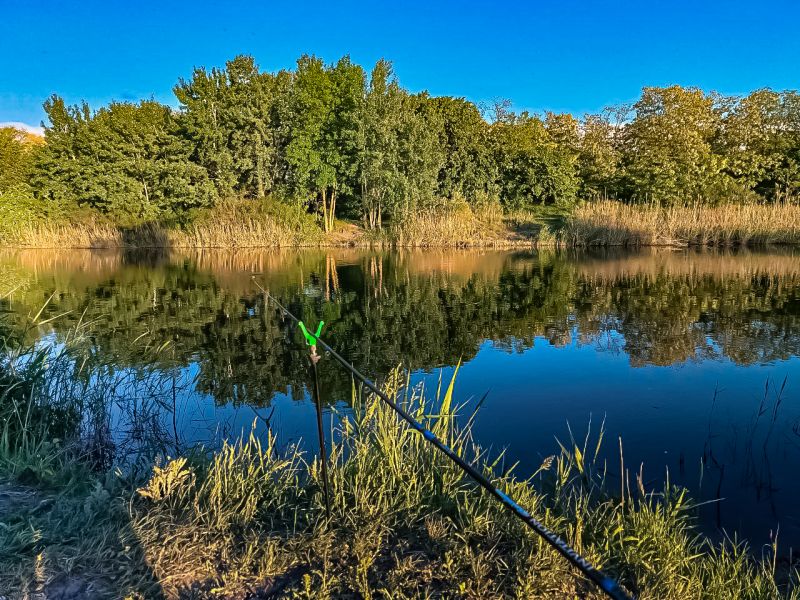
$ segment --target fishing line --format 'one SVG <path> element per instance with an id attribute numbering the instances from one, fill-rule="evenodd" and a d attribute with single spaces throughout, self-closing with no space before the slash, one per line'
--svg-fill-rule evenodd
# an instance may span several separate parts
<path id="1" fill-rule="evenodd" d="M 303 325 L 303 333 L 307 336 L 312 336 L 316 342 L 371 391 L 398 414 L 410 427 L 417 431 L 430 443 L 461 468 L 461 470 L 500 502 L 506 508 L 531 528 L 608 596 L 614 600 L 633 600 L 615 580 L 593 566 L 557 535 L 536 519 L 471 465 L 458 455 L 454 451 L 392 400 L 371 381 L 318 336 L 307 332 Z M 302 322 L 256 281 L 253 274 L 253 283 L 285 314 L 298 324 Z"/>

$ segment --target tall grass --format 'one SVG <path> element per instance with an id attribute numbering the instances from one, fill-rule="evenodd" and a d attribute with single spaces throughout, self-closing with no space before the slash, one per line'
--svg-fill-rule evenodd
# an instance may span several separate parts
<path id="1" fill-rule="evenodd" d="M 471 483 L 418 435 L 403 427 L 394 413 L 378 400 L 354 392 L 353 416 L 342 420 L 331 455 L 333 504 L 331 521 L 325 521 L 318 461 L 308 461 L 294 448 L 281 453 L 272 437 L 264 447 L 254 438 L 222 449 L 209 466 L 192 465 L 179 458 L 158 469 L 139 493 L 146 499 L 137 505 L 133 525 L 159 580 L 171 582 L 165 590 L 171 596 L 199 581 L 233 596 L 248 589 L 300 598 L 388 597 L 547 598 L 600 597 L 545 544 Z M 423 388 L 399 398 L 414 415 L 492 477 L 497 484 L 552 529 L 563 533 L 577 550 L 618 577 L 642 599 L 798 598 L 798 591 L 777 586 L 774 554 L 755 562 L 742 543 L 713 544 L 694 533 L 691 505 L 684 492 L 667 484 L 661 493 L 647 492 L 639 476 L 620 499 L 607 491 L 603 473 L 594 462 L 601 440 L 570 441 L 544 463 L 534 479 L 521 480 L 500 471 L 472 441 L 468 431 L 454 427 L 454 413 L 447 397 L 427 402 Z M 386 383 L 386 391 L 397 398 L 400 385 L 397 374 Z"/>
<path id="2" fill-rule="evenodd" d="M 446 206 L 420 210 L 397 220 L 389 226 L 386 239 L 389 244 L 402 247 L 490 247 L 531 246 L 535 239 L 531 232 L 523 232 L 511 229 L 499 203 L 486 202 L 472 205 L 464 201 L 451 203 Z"/>
<path id="3" fill-rule="evenodd" d="M 231 199 L 220 203 L 213 208 L 197 211 L 187 225 L 183 226 L 173 223 L 149 222 L 128 227 L 119 226 L 95 214 L 84 213 L 69 216 L 33 217 L 18 218 L 11 226 L 0 228 L 0 245 L 31 248 L 183 248 L 206 247 L 232 248 L 322 246 L 326 241 L 313 216 L 308 214 L 301 208 L 270 200 L 251 200 Z"/>
<path id="4" fill-rule="evenodd" d="M 580 204 L 572 212 L 547 206 L 535 211 L 504 213 L 498 202 L 453 201 L 443 206 L 423 209 L 396 219 L 384 230 L 376 234 L 340 221 L 333 232 L 324 235 L 315 216 L 307 213 L 304 208 L 272 200 L 229 199 L 212 208 L 196 211 L 185 224 L 151 222 L 123 228 L 92 212 L 39 215 L 29 201 L 0 197 L 0 245 L 37 248 L 239 248 L 325 246 L 477 247 L 568 246 L 651 246 L 800 244 L 800 204 L 730 204 L 717 207 L 632 205 L 611 201 Z"/>
<path id="5" fill-rule="evenodd" d="M 673 246 L 706 245 L 724 246 L 739 245 L 800 244 L 800 204 L 730 204 L 717 207 L 663 207 L 647 205 L 631 205 L 613 201 L 604 201 L 580 205 L 568 220 L 561 236 L 562 243 L 568 246 Z"/>
<path id="6" fill-rule="evenodd" d="M 176 247 L 216 247 L 233 248 L 318 246 L 324 242 L 324 238 L 314 216 L 308 214 L 301 207 L 284 204 L 275 201 L 229 200 L 219 204 L 213 208 L 199 212 L 185 228 L 168 231 L 169 245 Z"/>

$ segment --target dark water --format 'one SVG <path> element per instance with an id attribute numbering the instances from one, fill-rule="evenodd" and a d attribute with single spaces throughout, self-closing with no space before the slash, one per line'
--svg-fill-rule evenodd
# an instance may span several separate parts
<path id="1" fill-rule="evenodd" d="M 5 289 L 15 290 L 4 303 L 11 311 L 11 326 L 19 328 L 53 294 L 44 314 L 59 317 L 26 335 L 51 337 L 57 342 L 79 323 L 90 332 L 93 358 L 123 371 L 161 373 L 167 384 L 152 391 L 180 444 L 228 437 L 255 425 L 263 432 L 267 419 L 283 444 L 303 438 L 313 448 L 314 410 L 307 398 L 307 353 L 300 334 L 257 294 L 248 277 L 253 272 L 292 311 L 309 321 L 326 320 L 325 338 L 367 374 L 380 380 L 399 364 L 434 389 L 441 372 L 446 380 L 459 360 L 463 361 L 455 389 L 456 400 L 472 405 L 488 392 L 474 427 L 475 441 L 498 450 L 507 448 L 508 462 L 519 461 L 518 473 L 530 473 L 559 448 L 556 440 L 582 439 L 590 425 L 595 436 L 604 420 L 604 441 L 599 460 L 606 461 L 611 485 L 619 485 L 619 436 L 624 446 L 625 465 L 653 488 L 660 488 L 668 470 L 670 481 L 688 487 L 696 501 L 715 501 L 699 509 L 701 524 L 711 534 L 737 531 L 758 546 L 779 528 L 782 544 L 798 547 L 800 535 L 800 251 L 761 252 L 655 251 L 624 253 L 441 251 L 388 253 L 344 250 L 331 252 L 205 252 L 187 255 L 127 255 L 85 252 L 7 251 L 0 255 L 0 278 Z M 321 361 L 322 395 L 327 404 L 345 410 L 351 393 L 351 379 L 329 359 Z"/>

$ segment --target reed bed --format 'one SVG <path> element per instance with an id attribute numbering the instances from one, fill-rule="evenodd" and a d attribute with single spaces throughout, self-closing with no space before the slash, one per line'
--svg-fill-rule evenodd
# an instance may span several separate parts
<path id="1" fill-rule="evenodd" d="M 149 222 L 132 226 L 120 226 L 94 216 L 59 218 L 33 218 L 17 219 L 13 226 L 0 229 L 0 245 L 24 248 L 59 248 L 122 249 L 167 248 L 245 248 L 317 246 L 326 244 L 326 237 L 322 235 L 315 218 L 299 208 L 272 201 L 256 201 L 235 199 L 223 202 L 213 208 L 197 212 L 188 224 Z"/>
<path id="2" fill-rule="evenodd" d="M 386 235 L 385 242 L 393 246 L 409 248 L 442 247 L 447 248 L 462 247 L 500 247 L 531 246 L 536 237 L 530 233 L 518 231 L 509 226 L 509 220 L 498 203 L 489 203 L 472 206 L 464 202 L 449 207 L 424 209 L 398 220 L 390 225 Z"/>
<path id="3" fill-rule="evenodd" d="M 98 598 L 556 598 L 601 598 L 552 549 L 476 487 L 375 397 L 353 388 L 350 414 L 337 414 L 330 458 L 332 516 L 325 518 L 319 461 L 300 447 L 283 445 L 271 434 L 233 439 L 212 453 L 197 448 L 163 449 L 154 455 L 155 465 L 144 470 L 96 460 L 96 453 L 85 453 L 87 424 L 102 428 L 109 385 L 107 376 L 84 377 L 72 384 L 73 365 L 86 365 L 77 350 L 82 333 L 77 331 L 57 355 L 13 346 L 7 334 L 0 390 L 0 421 L 4 424 L 0 449 L 0 594 L 9 598 L 63 598 L 89 594 Z M 627 486 L 607 485 L 605 465 L 597 464 L 603 430 L 576 441 L 570 436 L 530 479 L 520 479 L 471 441 L 470 426 L 458 427 L 452 382 L 432 393 L 421 387 L 411 389 L 398 371 L 384 381 L 384 390 L 551 529 L 560 533 L 580 553 L 615 576 L 642 600 L 800 598 L 795 573 L 780 567 L 774 548 L 756 560 L 742 543 L 715 544 L 698 535 L 693 526 L 694 508 L 683 490 L 667 485 L 658 493 L 646 490 L 641 473 L 626 474 Z M 81 435 L 72 435 L 63 420 L 47 419 L 52 410 L 69 409 L 74 398 L 92 398 L 92 419 L 72 418 Z M 143 440 L 145 431 L 132 420 L 127 426 Z M 145 423 L 159 420 L 148 410 L 142 417 Z"/>
<path id="4" fill-rule="evenodd" d="M 320 246 L 325 240 L 314 217 L 308 214 L 301 208 L 270 201 L 229 200 L 200 213 L 185 228 L 169 230 L 168 235 L 169 245 L 175 247 L 209 247 L 232 248 L 285 247 Z"/>
<path id="5" fill-rule="evenodd" d="M 6 232 L 0 237 L 0 242 L 4 246 L 23 248 L 78 248 L 117 249 L 125 247 L 126 243 L 122 231 L 117 227 L 109 223 L 96 221 L 77 222 L 45 221 L 37 221 L 20 224 Z"/>
<path id="6" fill-rule="evenodd" d="M 580 205 L 568 220 L 561 234 L 562 244 L 569 246 L 722 246 L 788 244 L 800 244 L 800 204 L 732 204 L 715 207 L 689 206 L 663 207 L 648 205 L 633 205 L 612 201 L 604 201 Z"/>
<path id="7" fill-rule="evenodd" d="M 85 222 L 65 223 L 42 222 L 23 225 L 3 237 L 1 241 L 3 246 L 23 248 L 129 249 L 164 248 L 264 248 L 318 246 L 325 237 L 312 235 L 309 231 L 295 229 L 267 217 L 260 218 L 220 212 L 219 218 L 190 224 L 184 228 L 168 227 L 155 223 L 150 223 L 130 228 L 124 228 L 106 223 Z"/>
<path id="8" fill-rule="evenodd" d="M 393 222 L 378 235 L 339 221 L 334 232 L 323 234 L 315 217 L 301 208 L 273 201 L 227 200 L 214 208 L 200 211 L 186 224 L 146 223 L 130 227 L 121 227 L 93 216 L 67 219 L 49 218 L 20 220 L 0 230 L 0 244 L 6 246 L 36 248 L 248 248 L 359 246 L 434 247 L 531 247 L 561 246 L 570 247 L 597 246 L 728 246 L 791 245 L 800 244 L 800 204 L 733 204 L 716 207 L 632 205 L 614 201 L 581 204 L 570 213 L 562 211 L 555 216 L 549 211 L 504 213 L 497 203 L 470 204 L 464 201 L 447 207 L 424 209 Z"/>

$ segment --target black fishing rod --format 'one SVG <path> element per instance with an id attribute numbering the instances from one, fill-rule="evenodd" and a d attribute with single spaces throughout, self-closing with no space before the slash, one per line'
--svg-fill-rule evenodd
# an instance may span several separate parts
<path id="1" fill-rule="evenodd" d="M 392 400 L 372 382 L 317 335 L 307 333 L 303 325 L 304 334 L 312 336 L 318 345 L 328 352 L 346 369 L 400 416 L 412 428 L 417 431 L 430 443 L 456 464 L 472 479 L 494 497 L 505 507 L 524 522 L 613 600 L 633 600 L 615 580 L 593 566 L 558 536 L 535 518 L 472 466 L 459 456 L 454 451 Z M 253 282 L 282 312 L 298 324 L 303 323 L 256 281 L 253 274 Z"/>

